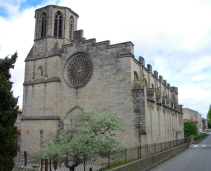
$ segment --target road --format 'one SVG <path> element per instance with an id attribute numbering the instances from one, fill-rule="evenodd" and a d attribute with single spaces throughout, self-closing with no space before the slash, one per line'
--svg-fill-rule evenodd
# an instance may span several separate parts
<path id="1" fill-rule="evenodd" d="M 160 164 L 149 170 L 150 171 L 211 171 L 211 135 L 198 144 L 193 145 L 192 144 L 190 148 L 174 157 Z"/>

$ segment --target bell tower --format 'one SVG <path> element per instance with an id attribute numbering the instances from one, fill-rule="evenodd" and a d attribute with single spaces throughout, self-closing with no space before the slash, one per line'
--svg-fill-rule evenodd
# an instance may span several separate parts
<path id="1" fill-rule="evenodd" d="M 79 16 L 73 11 L 70 8 L 51 5 L 35 10 L 35 27 L 34 42 L 35 54 L 39 56 L 39 54 L 43 55 L 48 56 L 50 52 L 54 47 L 55 43 L 58 43 L 58 47 L 61 48 L 61 46 L 65 44 L 69 44 L 73 38 L 74 31 L 78 30 L 77 29 L 77 20 Z"/>
<path id="2" fill-rule="evenodd" d="M 65 44 L 70 44 L 73 39 L 73 34 L 77 27 L 77 20 L 79 16 L 69 8 L 58 6 L 51 5 L 35 10 L 35 23 L 34 44 L 32 47 L 25 60 L 25 76 L 24 81 L 23 110 L 22 118 L 21 151 L 26 151 L 31 154 L 33 149 L 44 146 L 45 140 L 57 132 L 60 122 L 60 93 L 62 74 L 61 47 Z"/>

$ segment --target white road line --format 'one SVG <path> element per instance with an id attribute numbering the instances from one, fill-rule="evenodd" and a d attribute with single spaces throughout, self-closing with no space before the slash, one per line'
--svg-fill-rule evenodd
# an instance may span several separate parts
<path id="1" fill-rule="evenodd" d="M 197 147 L 199 145 L 193 145 L 193 147 Z"/>
<path id="2" fill-rule="evenodd" d="M 202 147 L 206 147 L 206 145 L 202 145 Z"/>

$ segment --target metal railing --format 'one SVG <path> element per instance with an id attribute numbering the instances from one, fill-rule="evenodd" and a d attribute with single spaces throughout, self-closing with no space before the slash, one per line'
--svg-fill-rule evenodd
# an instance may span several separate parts
<path id="1" fill-rule="evenodd" d="M 189 137 L 184 139 L 164 142 L 152 144 L 148 144 L 141 146 L 129 148 L 126 148 L 121 151 L 117 153 L 112 153 L 112 156 L 109 151 L 107 156 L 103 158 L 99 157 L 100 158 L 94 158 L 88 159 L 84 157 L 83 163 L 76 167 L 74 171 L 101 171 L 103 167 L 104 168 L 109 168 L 113 165 L 119 162 L 122 164 L 126 163 L 157 154 L 158 153 L 171 149 L 175 147 L 189 142 Z M 28 155 L 25 155 L 25 157 L 19 153 L 18 154 L 14 160 L 15 164 L 13 171 L 68 171 L 70 170 L 66 167 L 65 167 L 64 163 L 58 163 L 58 164 L 57 168 L 53 167 L 52 161 L 50 160 L 39 160 L 39 161 L 32 158 Z M 115 160 L 115 156 L 121 156 L 118 162 Z"/>

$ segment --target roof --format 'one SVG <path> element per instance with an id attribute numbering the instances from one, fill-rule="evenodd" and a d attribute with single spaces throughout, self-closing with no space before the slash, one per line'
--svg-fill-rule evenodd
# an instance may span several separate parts
<path id="1" fill-rule="evenodd" d="M 17 130 L 16 128 L 17 134 L 21 134 L 21 130 L 17 128 Z"/>
<path id="2" fill-rule="evenodd" d="M 198 123 L 198 121 L 189 119 L 184 119 L 182 120 L 190 121 L 196 123 Z"/>

